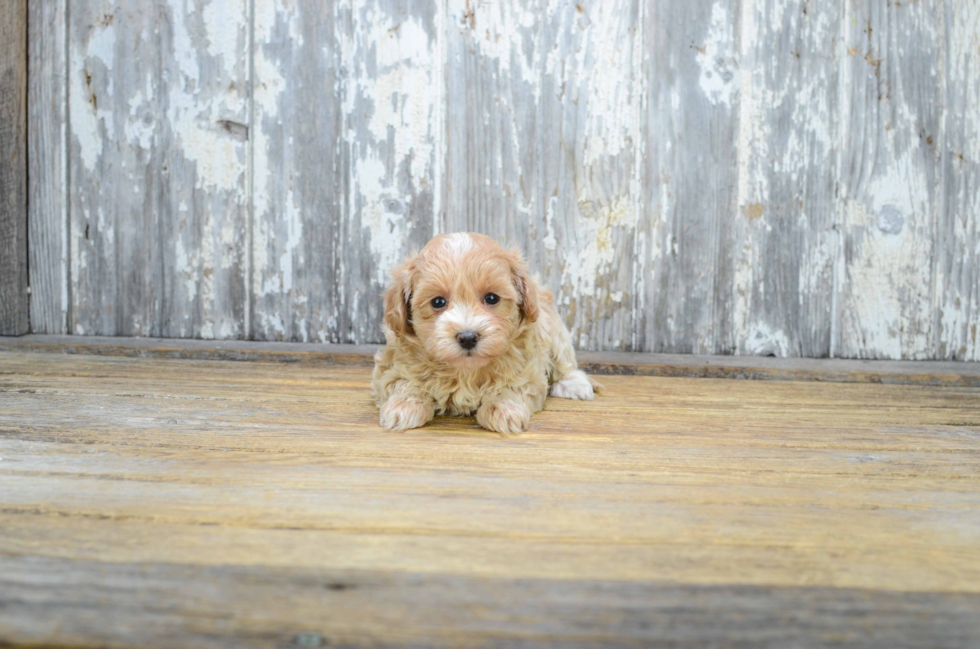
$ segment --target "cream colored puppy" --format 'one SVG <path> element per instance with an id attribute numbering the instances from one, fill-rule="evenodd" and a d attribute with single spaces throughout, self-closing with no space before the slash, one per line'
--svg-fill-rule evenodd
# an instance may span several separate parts
<path id="1" fill-rule="evenodd" d="M 506 250 L 488 237 L 480 234 L 457 233 L 434 237 L 419 253 L 394 270 L 392 283 L 385 292 L 385 346 L 376 355 L 372 384 L 384 428 L 400 430 L 422 427 L 436 414 L 475 415 L 481 426 L 505 434 L 526 430 L 532 413 L 542 410 L 547 394 L 568 399 L 593 399 L 596 383 L 578 369 L 570 337 L 553 304 L 553 295 L 527 276 L 527 267 L 517 252 Z"/>

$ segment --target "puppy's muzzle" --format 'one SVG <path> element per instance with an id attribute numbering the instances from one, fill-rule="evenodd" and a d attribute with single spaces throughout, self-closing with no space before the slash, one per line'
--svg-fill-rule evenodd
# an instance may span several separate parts
<path id="1" fill-rule="evenodd" d="M 464 331 L 456 334 L 456 340 L 463 349 L 468 350 L 472 350 L 477 344 L 479 340 L 479 334 L 474 331 Z"/>

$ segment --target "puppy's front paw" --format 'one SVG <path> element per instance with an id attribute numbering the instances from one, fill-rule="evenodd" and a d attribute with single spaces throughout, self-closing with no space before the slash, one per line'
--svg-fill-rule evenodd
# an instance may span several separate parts
<path id="1" fill-rule="evenodd" d="M 574 370 L 568 374 L 560 381 L 553 384 L 550 391 L 551 396 L 568 399 L 581 400 L 594 400 L 594 394 L 593 383 L 585 373 L 580 370 Z"/>
<path id="2" fill-rule="evenodd" d="M 400 431 L 420 427 L 432 419 L 434 412 L 433 405 L 419 401 L 406 399 L 392 395 L 383 405 L 380 412 L 380 423 L 383 428 Z"/>
<path id="3" fill-rule="evenodd" d="M 524 404 L 514 401 L 501 401 L 482 405 L 478 410 L 476 416 L 478 423 L 486 429 L 504 434 L 516 434 L 526 429 L 530 420 L 531 412 Z"/>

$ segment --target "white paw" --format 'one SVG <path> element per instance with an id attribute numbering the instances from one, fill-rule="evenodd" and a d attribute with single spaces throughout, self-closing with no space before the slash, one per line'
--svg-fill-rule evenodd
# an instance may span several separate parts
<path id="1" fill-rule="evenodd" d="M 501 401 L 482 405 L 477 411 L 476 418 L 480 425 L 489 430 L 504 434 L 516 434 L 526 429 L 530 420 L 531 412 L 524 404 L 513 401 Z"/>
<path id="2" fill-rule="evenodd" d="M 594 391 L 592 383 L 584 372 L 580 370 L 574 370 L 567 375 L 560 381 L 552 385 L 550 391 L 551 396 L 562 398 L 580 400 L 594 400 Z"/>
<path id="3" fill-rule="evenodd" d="M 382 428 L 401 431 L 420 427 L 432 419 L 434 412 L 433 405 L 417 401 L 394 396 L 387 400 L 381 408 L 380 421 Z"/>

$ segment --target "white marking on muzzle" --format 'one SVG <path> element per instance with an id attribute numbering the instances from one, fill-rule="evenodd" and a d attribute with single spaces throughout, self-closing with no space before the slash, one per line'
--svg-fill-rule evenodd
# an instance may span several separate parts
<path id="1" fill-rule="evenodd" d="M 440 326 L 445 334 L 455 337 L 457 333 L 464 331 L 474 331 L 481 335 L 485 335 L 491 331 L 492 320 L 489 316 L 478 313 L 473 309 L 465 305 L 454 305 L 439 317 Z"/>

